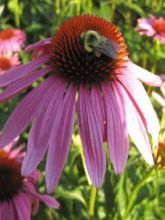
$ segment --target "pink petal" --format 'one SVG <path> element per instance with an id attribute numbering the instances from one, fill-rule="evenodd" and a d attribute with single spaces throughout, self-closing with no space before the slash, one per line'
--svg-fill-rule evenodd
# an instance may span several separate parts
<path id="1" fill-rule="evenodd" d="M 165 107 L 165 99 L 157 93 L 153 91 L 152 94 L 152 95 L 159 104 L 163 107 Z"/>
<path id="2" fill-rule="evenodd" d="M 52 197 L 48 195 L 40 195 L 40 200 L 46 204 L 47 206 L 52 208 L 59 209 L 60 205 L 57 201 L 58 200 L 56 200 Z"/>
<path id="3" fill-rule="evenodd" d="M 151 165 L 155 164 L 154 163 L 153 160 L 152 153 L 148 137 L 143 123 L 134 105 L 133 106 L 129 97 L 121 85 L 120 89 L 122 90 L 122 93 L 125 100 L 126 106 L 126 113 L 127 125 L 129 134 L 133 140 L 138 149 L 146 161 Z M 143 95 L 139 96 L 142 97 Z"/>
<path id="4" fill-rule="evenodd" d="M 7 145 L 25 129 L 29 123 L 34 118 L 35 114 L 42 109 L 43 101 L 48 98 L 50 93 L 49 93 L 53 86 L 54 81 L 54 77 L 50 77 L 42 83 L 38 87 L 34 89 L 27 95 L 25 97 L 15 109 L 10 116 L 4 127 L 4 128 L 0 137 L 0 146 L 1 148 Z"/>
<path id="5" fill-rule="evenodd" d="M 165 81 L 165 72 L 164 74 L 160 74 L 160 79 L 161 77 L 162 81 Z"/>
<path id="6" fill-rule="evenodd" d="M 48 66 L 43 69 L 39 70 L 38 71 L 33 73 L 30 75 L 28 75 L 18 80 L 12 84 L 7 87 L 4 92 L 0 94 L 0 102 L 2 102 L 6 101 L 14 96 L 18 94 L 23 90 L 32 84 L 34 81 L 43 76 L 51 70 L 51 67 Z"/>
<path id="7" fill-rule="evenodd" d="M 125 104 L 121 93 L 120 88 L 117 83 L 113 83 L 113 88 L 107 85 L 105 85 L 102 87 L 106 105 L 107 121 L 107 134 L 109 149 L 110 156 L 114 169 L 117 174 L 120 174 L 123 170 L 126 162 L 127 160 L 129 147 L 128 149 L 128 135 L 126 123 L 125 117 L 126 118 L 125 108 Z"/>
<path id="8" fill-rule="evenodd" d="M 25 48 L 25 52 L 29 52 L 40 47 L 51 44 L 51 39 L 53 38 L 48 38 L 43 40 L 42 40 L 36 43 L 30 45 Z"/>
<path id="9" fill-rule="evenodd" d="M 19 219 L 15 217 L 18 217 L 16 216 L 14 211 L 15 211 L 13 206 L 12 201 L 5 201 L 1 203 L 0 204 L 0 219 L 3 220 L 7 220 L 11 219 L 13 220 L 17 220 Z"/>
<path id="10" fill-rule="evenodd" d="M 138 105 L 142 112 L 147 123 L 147 126 L 148 130 L 151 134 L 156 145 L 156 143 L 158 143 L 159 130 L 160 130 L 159 126 L 159 122 L 156 114 L 153 108 L 149 98 L 143 86 L 142 85 L 133 75 L 123 74 L 124 75 L 120 75 L 119 78 L 121 82 L 128 90 L 132 95 L 135 101 Z"/>
<path id="11" fill-rule="evenodd" d="M 153 86 L 157 86 L 158 87 L 160 86 L 162 82 L 160 77 L 156 75 L 155 75 L 147 70 L 146 70 L 135 64 L 131 62 L 128 62 L 127 65 L 127 69 L 129 74 L 134 76 L 139 79 L 146 84 Z"/>
<path id="12" fill-rule="evenodd" d="M 39 58 L 30 62 L 27 64 L 22 65 L 17 67 L 15 67 L 10 70 L 5 72 L 5 74 L 1 74 L 0 77 L 0 87 L 3 87 L 8 85 L 23 77 L 27 75 L 31 72 L 37 68 L 41 65 L 48 61 L 48 56 L 43 56 Z"/>
<path id="13" fill-rule="evenodd" d="M 105 174 L 106 162 L 105 154 L 103 144 L 103 139 L 101 127 L 99 123 L 99 119 L 97 117 L 97 113 L 94 101 L 95 100 L 94 96 L 98 96 L 95 94 L 96 90 L 93 90 L 91 94 L 87 88 L 83 86 L 81 86 L 79 91 L 78 106 L 78 117 L 79 131 L 82 142 L 84 153 L 86 163 L 89 174 L 90 177 L 94 185 L 99 188 L 102 186 L 103 179 Z"/>
<path id="14" fill-rule="evenodd" d="M 21 192 L 16 196 L 14 198 L 14 204 L 17 211 L 18 219 L 19 220 L 30 220 L 31 218 L 31 208 L 32 204 L 31 204 L 30 200 L 26 194 L 22 192 Z"/>
<path id="15" fill-rule="evenodd" d="M 39 209 L 40 203 L 38 199 L 34 199 L 33 201 L 32 214 L 32 215 L 36 215 L 37 214 Z"/>
<path id="16" fill-rule="evenodd" d="M 96 114 L 98 119 L 99 123 L 102 133 L 103 140 L 106 141 L 107 137 L 106 130 L 106 115 L 104 99 L 101 89 L 97 86 L 93 86 L 91 90 L 91 92 L 92 96 L 91 94 L 93 104 L 95 107 Z"/>
<path id="17" fill-rule="evenodd" d="M 59 209 L 60 205 L 57 200 L 56 200 L 52 197 L 48 195 L 44 194 L 45 195 L 40 195 L 40 194 L 36 192 L 35 187 L 30 183 L 26 182 L 26 191 L 30 194 L 35 198 L 43 202 L 49 207 L 57 209 Z"/>
<path id="18" fill-rule="evenodd" d="M 65 96 L 64 97 L 57 100 L 54 106 L 54 108 L 56 111 L 56 117 L 55 117 L 50 137 L 48 153 L 46 165 L 46 183 L 48 191 L 48 192 L 52 192 L 57 185 L 59 181 L 69 150 L 69 147 L 71 139 L 72 131 L 74 123 L 75 102 L 76 102 L 75 98 L 76 96 L 76 87 L 72 85 L 70 85 L 66 92 Z"/>
<path id="19" fill-rule="evenodd" d="M 23 161 L 22 168 L 22 175 L 28 176 L 37 166 L 43 157 L 47 149 L 51 131 L 53 126 L 53 121 L 54 123 L 57 112 L 56 110 L 58 107 L 58 102 L 62 100 L 64 95 L 65 88 L 65 84 L 66 84 L 64 80 L 60 80 L 60 78 L 56 78 L 56 80 L 54 83 L 53 88 L 50 95 L 49 96 L 46 100 L 44 110 L 39 113 L 36 119 L 33 123 L 28 140 L 28 146 L 27 153 Z"/>
<path id="20" fill-rule="evenodd" d="M 156 32 L 153 27 L 153 24 L 156 19 L 154 16 L 150 16 L 149 18 L 143 19 L 137 19 L 138 25 L 135 30 L 137 30 L 141 34 L 149 36 L 153 36 Z"/>
<path id="21" fill-rule="evenodd" d="M 8 201 L 9 210 L 8 208 L 7 212 L 9 213 L 9 218 L 7 219 L 18 220 L 17 212 L 14 205 L 12 200 L 10 201 Z"/>
<path id="22" fill-rule="evenodd" d="M 26 177 L 29 181 L 35 184 L 37 184 L 39 180 L 40 176 L 40 172 L 38 170 L 34 170 L 28 177 Z"/>

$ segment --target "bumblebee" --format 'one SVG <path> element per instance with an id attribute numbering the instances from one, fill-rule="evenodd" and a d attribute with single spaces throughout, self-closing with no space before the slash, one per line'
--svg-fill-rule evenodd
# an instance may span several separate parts
<path id="1" fill-rule="evenodd" d="M 101 36 L 98 32 L 91 30 L 86 31 L 88 32 L 83 32 L 80 37 L 81 37 L 81 40 L 83 40 L 84 48 L 87 52 L 92 53 L 94 53 L 95 56 L 99 58 L 102 54 L 109 57 L 110 58 L 114 60 L 115 58 L 116 60 L 118 55 L 118 51 L 120 48 L 119 46 L 115 41 L 111 40 L 108 39 L 103 36 Z"/>

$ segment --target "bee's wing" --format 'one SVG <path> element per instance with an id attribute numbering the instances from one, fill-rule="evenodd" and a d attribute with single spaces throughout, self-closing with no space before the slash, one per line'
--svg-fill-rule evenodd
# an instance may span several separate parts
<path id="1" fill-rule="evenodd" d="M 114 41 L 106 39 L 104 39 L 97 48 L 100 53 L 105 55 L 113 59 L 116 59 L 118 55 L 118 53 L 117 53 L 120 48 L 119 44 L 118 44 Z"/>

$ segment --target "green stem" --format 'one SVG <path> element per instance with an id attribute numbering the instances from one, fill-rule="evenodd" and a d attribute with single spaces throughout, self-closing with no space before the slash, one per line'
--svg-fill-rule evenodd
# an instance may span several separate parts
<path id="1" fill-rule="evenodd" d="M 154 62 L 152 67 L 151 72 L 156 73 L 157 59 L 158 61 L 157 55 L 160 50 L 160 42 L 157 40 L 156 39 L 154 46 L 154 54 L 155 58 L 154 56 Z"/>
<path id="2" fill-rule="evenodd" d="M 92 0 L 87 0 L 86 5 L 87 3 L 87 10 L 88 14 L 91 14 L 92 12 Z"/>
<path id="3" fill-rule="evenodd" d="M 157 40 L 156 39 L 154 46 L 154 55 L 153 64 L 151 70 L 151 72 L 155 74 L 157 69 L 157 63 L 158 59 L 157 55 L 160 50 L 160 42 Z M 152 90 L 151 87 L 152 86 L 148 86 L 147 92 L 150 96 Z"/>
<path id="4" fill-rule="evenodd" d="M 110 7 L 111 5 L 111 13 L 110 20 L 113 21 L 115 13 L 116 7 L 116 1 L 114 1 L 112 0 Z"/>
<path id="5" fill-rule="evenodd" d="M 14 6 L 15 4 L 14 11 L 15 21 L 16 27 L 20 27 L 20 23 L 19 14 L 20 14 L 19 9 L 19 4 L 18 0 L 14 0 Z"/>
<path id="6" fill-rule="evenodd" d="M 60 13 L 60 0 L 55 0 L 55 11 L 56 15 L 59 15 Z"/>
<path id="7" fill-rule="evenodd" d="M 80 15 L 80 10 L 81 6 L 80 8 L 81 4 L 81 1 L 79 0 L 77 0 L 76 7 L 76 14 L 79 15 Z"/>
<path id="8" fill-rule="evenodd" d="M 130 198 L 128 202 L 128 204 L 123 215 L 122 220 L 126 220 L 130 210 L 131 210 L 132 207 L 134 203 L 141 188 L 148 182 L 152 181 L 154 176 L 153 175 L 153 169 L 151 169 L 146 175 L 135 187 L 133 191 L 130 196 Z"/>
<path id="9" fill-rule="evenodd" d="M 147 54 L 145 52 L 143 55 L 142 64 L 142 66 L 145 70 L 147 67 Z"/>
<path id="10" fill-rule="evenodd" d="M 91 217 L 95 216 L 94 215 L 94 211 L 96 199 L 97 190 L 95 186 L 93 184 L 91 187 L 90 197 L 89 206 L 88 212 Z"/>

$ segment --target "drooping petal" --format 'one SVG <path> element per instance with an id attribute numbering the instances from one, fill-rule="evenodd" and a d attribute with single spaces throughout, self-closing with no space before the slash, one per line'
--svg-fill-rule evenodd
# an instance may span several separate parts
<path id="1" fill-rule="evenodd" d="M 57 200 L 48 195 L 44 194 L 45 195 L 39 195 L 41 194 L 37 193 L 33 185 L 29 182 L 29 183 L 27 182 L 25 186 L 26 188 L 26 192 L 30 193 L 32 196 L 33 197 L 43 202 L 49 207 L 57 209 L 59 209 L 60 205 Z"/>
<path id="2" fill-rule="evenodd" d="M 74 85 L 70 85 L 66 92 L 65 96 L 61 99 L 61 98 L 57 100 L 54 106 L 54 108 L 56 111 L 56 115 L 54 119 L 52 130 L 50 136 L 48 153 L 46 165 L 46 183 L 48 192 L 52 192 L 58 183 L 69 151 L 69 147 L 71 139 L 72 131 L 74 122 L 75 102 L 76 92 L 76 88 Z"/>
<path id="3" fill-rule="evenodd" d="M 1 74 L 0 77 L 0 87 L 3 87 L 8 85 L 23 77 L 27 75 L 31 72 L 37 68 L 41 65 L 48 61 L 48 56 L 43 56 L 39 58 L 26 64 L 16 67 L 12 68 L 12 69 L 5 72 L 5 74 Z"/>
<path id="4" fill-rule="evenodd" d="M 149 98 L 142 84 L 132 75 L 128 75 L 124 74 L 126 75 L 120 75 L 119 78 L 121 82 L 128 90 L 132 95 L 132 96 L 138 105 L 145 118 L 147 125 L 148 130 L 151 134 L 156 145 L 158 142 L 159 130 L 160 130 L 159 126 L 159 122 L 156 114 L 153 108 Z"/>
<path id="5" fill-rule="evenodd" d="M 38 87 L 34 89 L 27 95 L 25 97 L 15 109 L 10 116 L 5 125 L 1 135 L 0 138 L 0 146 L 1 148 L 7 145 L 8 144 L 15 138 L 26 128 L 29 123 L 34 117 L 36 113 L 42 109 L 43 101 L 48 98 L 49 98 L 50 92 L 52 88 L 54 81 L 54 77 L 50 77 L 42 83 Z"/>
<path id="6" fill-rule="evenodd" d="M 18 219 L 19 220 L 30 220 L 31 218 L 31 204 L 30 200 L 26 194 L 22 192 L 21 191 L 18 195 L 13 198 L 15 207 L 17 211 Z"/>
<path id="7" fill-rule="evenodd" d="M 106 115 L 104 99 L 103 94 L 100 88 L 96 86 L 93 86 L 91 90 L 91 96 L 93 104 L 95 107 L 96 114 L 98 119 L 99 123 L 102 133 L 103 140 L 106 141 L 107 136 L 106 131 Z"/>
<path id="8" fill-rule="evenodd" d="M 22 175 L 28 176 L 37 166 L 43 157 L 48 146 L 48 143 L 53 125 L 53 123 L 55 119 L 59 101 L 63 99 L 65 88 L 65 80 L 59 80 L 61 79 L 56 77 L 56 81 L 54 82 L 53 89 L 49 97 L 45 101 L 45 102 L 44 106 L 45 110 L 40 112 L 37 117 L 34 121 L 32 126 L 28 140 L 28 146 L 27 153 L 23 161 L 22 168 Z"/>
<path id="9" fill-rule="evenodd" d="M 163 107 L 165 107 L 165 99 L 157 93 L 153 91 L 152 94 L 152 95 L 159 104 Z"/>
<path id="10" fill-rule="evenodd" d="M 121 85 L 120 90 L 121 88 L 122 92 L 126 105 L 126 111 L 127 125 L 129 134 L 140 152 L 146 161 L 151 165 L 153 165 L 154 164 L 152 154 L 151 148 L 148 137 L 146 131 L 146 130 L 140 116 L 139 115 L 134 105 L 132 105 L 131 101 L 127 93 L 124 88 L 123 89 Z M 143 95 L 139 96 L 142 97 L 142 96 Z"/>
<path id="11" fill-rule="evenodd" d="M 18 217 L 16 209 L 12 200 L 10 201 L 8 201 L 8 205 L 9 209 L 7 211 L 9 215 L 8 219 L 17 220 L 18 220 Z"/>
<path id="12" fill-rule="evenodd" d="M 47 38 L 47 39 L 42 40 L 36 43 L 29 45 L 25 48 L 25 52 L 29 52 L 40 47 L 51 44 L 51 38 Z"/>
<path id="13" fill-rule="evenodd" d="M 129 74 L 130 72 L 130 75 L 134 75 L 135 77 L 139 79 L 146 84 L 153 86 L 158 86 L 158 87 L 160 86 L 162 82 L 160 77 L 156 75 L 155 75 L 147 70 L 142 68 L 139 66 L 129 61 L 127 64 L 127 69 Z"/>
<path id="14" fill-rule="evenodd" d="M 16 213 L 13 213 L 13 211 L 12 202 L 10 201 L 3 201 L 0 205 L 0 219 L 5 220 L 13 219 L 14 220 L 19 220 L 15 217 L 18 217 L 14 215 Z"/>
<path id="15" fill-rule="evenodd" d="M 29 86 L 36 80 L 41 77 L 47 73 L 51 70 L 51 67 L 48 66 L 43 69 L 39 70 L 38 71 L 33 73 L 30 75 L 28 75 L 18 80 L 12 84 L 7 87 L 4 92 L 0 94 L 0 102 L 2 102 L 6 101 L 16 95 Z"/>
<path id="16" fill-rule="evenodd" d="M 113 88 L 107 85 L 102 86 L 103 92 L 105 99 L 106 106 L 107 122 L 107 136 L 109 148 L 110 158 L 112 162 L 113 166 L 114 169 L 117 174 L 119 174 L 123 171 L 128 155 L 128 135 L 126 121 L 125 104 L 121 94 L 120 88 L 117 83 L 113 83 Z"/>
<path id="17" fill-rule="evenodd" d="M 99 123 L 99 119 L 97 117 L 97 111 L 94 109 L 96 108 L 94 100 L 95 100 L 93 96 L 96 96 L 95 92 L 98 92 L 96 91 L 90 92 L 86 87 L 82 86 L 81 86 L 79 91 L 78 106 L 78 117 L 79 131 L 82 142 L 84 154 L 85 159 L 90 178 L 95 186 L 99 188 L 102 186 L 104 174 L 105 174 L 106 161 L 103 143 L 102 129 Z"/>

